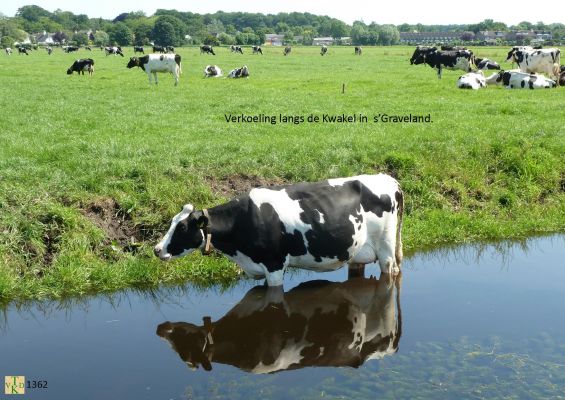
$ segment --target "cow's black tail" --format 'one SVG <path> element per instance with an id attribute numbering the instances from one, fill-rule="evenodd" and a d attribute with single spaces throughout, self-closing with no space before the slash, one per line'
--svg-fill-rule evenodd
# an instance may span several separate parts
<path id="1" fill-rule="evenodd" d="M 396 241 L 395 253 L 396 263 L 399 268 L 403 258 L 402 240 L 402 236 L 401 234 L 403 222 L 404 202 L 404 198 L 402 190 L 399 188 L 395 195 L 397 202 L 398 206 L 397 211 L 398 220 L 397 224 Z"/>

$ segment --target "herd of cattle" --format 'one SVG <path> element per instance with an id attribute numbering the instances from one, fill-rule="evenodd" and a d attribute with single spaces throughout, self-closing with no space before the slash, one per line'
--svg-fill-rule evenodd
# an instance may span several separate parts
<path id="1" fill-rule="evenodd" d="M 426 64 L 437 70 L 437 76 L 441 79 L 443 69 L 463 71 L 467 73 L 457 79 L 457 87 L 467 89 L 477 89 L 492 85 L 503 85 L 507 88 L 527 89 L 550 88 L 565 85 L 565 66 L 560 66 L 560 50 L 556 48 L 536 49 L 529 46 L 515 46 L 509 52 L 506 60 L 517 64 L 518 68 L 504 71 L 497 62 L 489 59 L 476 57 L 471 50 L 463 47 L 440 47 L 418 46 L 410 59 L 410 64 Z M 156 72 L 170 72 L 174 77 L 177 86 L 181 70 L 180 57 L 172 46 L 164 46 L 152 45 L 153 54 L 145 55 L 145 49 L 141 46 L 133 46 L 134 54 L 141 53 L 145 56 L 130 58 L 127 68 L 137 66 L 146 72 L 151 84 L 151 74 L 157 84 Z M 88 72 L 91 76 L 95 68 L 93 58 L 78 59 L 67 70 L 67 74 Z M 207 65 L 204 70 L 205 77 L 223 77 L 222 69 L 216 65 Z M 125 57 L 121 46 L 100 46 L 100 50 L 107 55 L 118 55 Z M 249 77 L 249 70 L 247 66 L 231 70 L 227 77 L 232 78 Z M 211 45 L 200 45 L 200 54 L 217 55 Z M 30 55 L 31 47 L 17 46 L 18 54 Z M 229 47 L 231 53 L 243 54 L 244 49 L 236 44 Z M 76 46 L 63 46 L 62 50 L 66 53 L 77 52 L 80 48 Z M 261 46 L 251 46 L 252 54 L 263 54 Z M 319 52 L 323 56 L 328 53 L 328 46 L 322 45 Z M 361 46 L 355 46 L 353 54 L 361 56 L 362 52 Z M 292 49 L 289 45 L 283 49 L 283 56 L 289 55 Z M 493 74 L 485 78 L 484 71 L 498 70 Z M 44 48 L 49 55 L 53 53 L 53 48 L 49 46 Z M 9 47 L 4 49 L 7 55 L 11 55 L 14 51 Z M 91 46 L 85 46 L 85 50 L 92 51 Z"/>
<path id="2" fill-rule="evenodd" d="M 443 69 L 454 70 L 462 70 L 468 73 L 459 77 L 457 81 L 457 87 L 464 89 L 479 89 L 488 85 L 502 85 L 510 89 L 527 89 L 550 88 L 561 86 L 565 86 L 565 66 L 560 66 L 560 50 L 556 48 L 540 49 L 535 49 L 529 46 L 515 46 L 508 53 L 506 61 L 516 63 L 519 68 L 506 71 L 502 70 L 499 64 L 494 61 L 484 58 L 476 58 L 471 50 L 458 47 L 437 49 L 436 47 L 418 46 L 415 50 L 410 60 L 410 64 L 427 64 L 431 67 L 437 69 L 437 77 L 441 78 Z M 500 70 L 488 77 L 483 76 L 485 70 Z"/>

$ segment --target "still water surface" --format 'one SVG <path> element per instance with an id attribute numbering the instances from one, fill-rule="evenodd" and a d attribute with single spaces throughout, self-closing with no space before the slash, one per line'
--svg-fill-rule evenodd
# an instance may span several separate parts
<path id="1" fill-rule="evenodd" d="M 285 276 L 284 292 L 265 288 L 247 280 L 228 290 L 164 289 L 154 293 L 127 293 L 68 302 L 35 304 L 25 307 L 11 306 L 0 312 L 0 377 L 19 374 L 28 380 L 47 381 L 47 389 L 26 389 L 25 399 L 296 399 L 322 398 L 327 399 L 486 399 L 505 398 L 528 399 L 565 399 L 565 236 L 532 239 L 525 243 L 478 247 L 469 246 L 413 256 L 404 261 L 402 279 L 392 280 L 380 275 L 378 266 L 367 267 L 364 278 L 348 278 L 346 269 L 323 274 L 296 271 Z M 1 391 L 0 399 L 13 398 Z"/>

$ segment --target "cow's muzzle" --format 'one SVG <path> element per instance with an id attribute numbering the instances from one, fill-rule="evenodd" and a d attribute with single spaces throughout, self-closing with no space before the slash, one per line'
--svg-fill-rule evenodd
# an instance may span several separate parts
<path id="1" fill-rule="evenodd" d="M 159 258 L 164 261 L 168 261 L 173 257 L 169 254 L 164 254 L 161 247 L 159 246 L 155 246 L 154 248 L 154 252 L 155 256 Z"/>

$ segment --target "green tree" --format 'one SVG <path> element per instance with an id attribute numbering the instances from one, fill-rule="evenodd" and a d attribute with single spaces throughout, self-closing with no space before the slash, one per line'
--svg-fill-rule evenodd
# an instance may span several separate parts
<path id="1" fill-rule="evenodd" d="M 88 45 L 89 42 L 89 38 L 87 34 L 83 32 L 79 32 L 72 35 L 71 39 L 76 45 L 81 46 Z"/>
<path id="2" fill-rule="evenodd" d="M 393 45 L 398 43 L 400 39 L 400 35 L 398 29 L 393 25 L 382 25 L 379 30 L 379 43 L 386 46 Z"/>
<path id="3" fill-rule="evenodd" d="M 165 20 L 158 19 L 155 24 L 152 34 L 152 38 L 155 44 L 166 46 L 175 45 L 176 41 L 175 30 L 172 24 Z"/>
<path id="4" fill-rule="evenodd" d="M 110 40 L 109 35 L 105 31 L 99 30 L 94 33 L 94 44 L 98 46 L 106 46 L 110 44 Z"/>
<path id="5" fill-rule="evenodd" d="M 129 28 L 124 22 L 119 22 L 114 25 L 112 29 L 109 33 L 109 39 L 112 44 L 116 44 L 120 46 L 124 46 L 129 45 L 133 42 L 133 34 Z"/>

